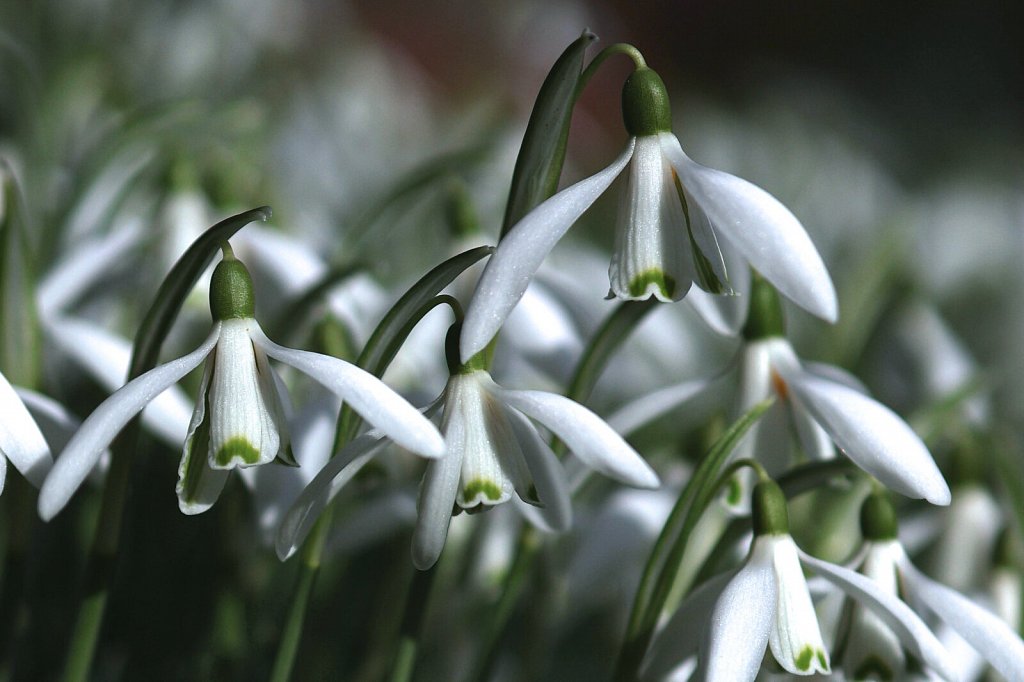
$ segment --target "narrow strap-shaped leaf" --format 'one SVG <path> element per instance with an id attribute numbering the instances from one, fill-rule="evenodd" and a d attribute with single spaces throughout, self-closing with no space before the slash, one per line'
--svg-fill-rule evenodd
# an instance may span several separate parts
<path id="1" fill-rule="evenodd" d="M 6 163 L 0 162 L 0 369 L 11 383 L 26 387 L 37 387 L 40 369 L 40 352 L 39 329 L 35 303 L 34 274 L 27 224 L 22 198 L 14 176 Z"/>
<path id="2" fill-rule="evenodd" d="M 198 279 L 213 259 L 222 244 L 247 224 L 256 220 L 266 221 L 273 214 L 269 205 L 246 211 L 226 219 L 213 226 L 196 239 L 175 264 L 162 283 L 152 304 L 136 334 L 129 371 L 129 379 L 135 378 L 155 366 L 161 346 L 185 300 Z"/>
<path id="3" fill-rule="evenodd" d="M 502 238 L 525 214 L 556 192 L 563 165 L 572 113 L 576 98 L 586 49 L 597 37 L 585 30 L 582 35 L 567 48 L 552 67 L 540 90 L 528 123 L 515 167 L 501 233 Z"/>

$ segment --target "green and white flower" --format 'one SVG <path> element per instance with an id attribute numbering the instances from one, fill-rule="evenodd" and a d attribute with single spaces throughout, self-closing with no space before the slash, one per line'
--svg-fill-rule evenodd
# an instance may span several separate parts
<path id="1" fill-rule="evenodd" d="M 337 358 L 279 346 L 268 339 L 255 319 L 251 279 L 243 264 L 231 257 L 224 259 L 214 272 L 210 299 L 214 325 L 208 338 L 193 352 L 146 372 L 117 391 L 91 414 L 65 448 L 43 486 L 39 502 L 40 515 L 48 520 L 62 509 L 118 432 L 148 403 L 206 360 L 200 392 L 188 431 L 180 466 L 177 490 L 181 510 L 189 515 L 205 511 L 216 501 L 231 469 L 262 465 L 279 457 L 289 459 L 284 390 L 269 363 L 268 356 L 306 373 L 340 397 L 360 415 L 405 448 L 431 458 L 444 454 L 444 442 L 436 428 L 396 393 L 371 374 Z"/>

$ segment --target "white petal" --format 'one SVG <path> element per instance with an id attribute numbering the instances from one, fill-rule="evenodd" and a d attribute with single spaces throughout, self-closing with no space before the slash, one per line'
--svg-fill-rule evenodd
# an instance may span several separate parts
<path id="1" fill-rule="evenodd" d="M 702 639 L 707 631 L 714 607 L 723 591 L 736 574 L 735 570 L 708 579 L 690 594 L 686 598 L 655 636 L 641 669 L 643 679 L 661 680 L 681 662 L 698 652 Z"/>
<path id="2" fill-rule="evenodd" d="M 418 517 L 413 536 L 412 547 L 412 560 L 417 569 L 426 570 L 435 564 L 444 546 L 458 488 L 465 448 L 466 430 L 461 410 L 448 410 L 446 405 L 442 426 L 447 446 L 446 454 L 439 459 L 428 463 L 421 486 L 417 506 Z"/>
<path id="3" fill-rule="evenodd" d="M 39 428 L 46 442 L 51 446 L 51 450 L 59 450 L 63 448 L 80 425 L 80 419 L 59 402 L 43 394 L 16 386 L 15 390 Z"/>
<path id="4" fill-rule="evenodd" d="M 769 642 L 774 657 L 783 668 L 796 675 L 809 675 L 817 672 L 828 674 L 830 670 L 828 657 L 805 579 L 800 566 L 797 547 L 789 535 L 758 537 L 754 543 L 764 543 L 770 546 L 772 563 L 778 587 L 775 621 L 770 633 Z"/>
<path id="5" fill-rule="evenodd" d="M 381 448 L 389 442 L 380 433 L 369 433 L 354 439 L 337 453 L 323 468 L 302 492 L 285 515 L 277 532 L 275 544 L 278 557 L 283 561 L 292 556 L 302 544 L 322 512 L 341 490 Z"/>
<path id="6" fill-rule="evenodd" d="M 738 397 L 733 417 L 737 419 L 773 393 L 771 355 L 775 339 L 767 339 L 747 343 L 743 348 L 740 361 Z M 735 448 L 731 459 L 750 458 L 754 456 L 761 419 L 751 426 Z M 778 404 L 772 406 L 772 411 L 779 410 Z"/>
<path id="7" fill-rule="evenodd" d="M 147 403 L 198 366 L 214 347 L 220 332 L 220 323 L 216 323 L 210 335 L 199 348 L 187 355 L 150 370 L 127 384 L 98 406 L 83 423 L 56 461 L 41 490 L 39 498 L 39 513 L 44 520 L 49 520 L 62 509 L 117 434 Z"/>
<path id="8" fill-rule="evenodd" d="M 714 380 L 693 380 L 666 387 L 643 396 L 621 407 L 607 418 L 607 424 L 624 438 L 645 425 L 682 406 L 692 399 L 703 394 Z"/>
<path id="9" fill-rule="evenodd" d="M 932 580 L 917 570 L 908 560 L 904 559 L 901 568 L 907 590 L 950 626 L 985 658 L 991 665 L 1011 682 L 1024 682 L 1024 641 L 999 617 L 968 599 L 958 592 Z"/>
<path id="10" fill-rule="evenodd" d="M 750 302 L 751 278 L 749 265 L 727 244 L 722 244 L 721 251 L 728 271 L 729 283 L 735 295 L 722 295 L 710 294 L 699 288 L 692 288 L 685 299 L 698 313 L 703 320 L 718 334 L 731 337 L 737 336 L 745 324 Z"/>
<path id="11" fill-rule="evenodd" d="M 50 450 L 38 427 L 14 389 L 0 373 L 0 433 L 0 458 L 6 458 L 36 487 L 41 486 L 52 463 Z"/>
<path id="12" fill-rule="evenodd" d="M 6 458 L 0 455 L 0 494 L 3 491 L 5 484 L 7 468 L 7 462 Z"/>
<path id="13" fill-rule="evenodd" d="M 445 451 L 444 440 L 436 428 L 405 400 L 373 375 L 351 364 L 334 357 L 279 346 L 268 339 L 256 323 L 250 330 L 251 338 L 270 356 L 296 368 L 312 377 L 344 400 L 364 419 L 402 447 L 425 457 L 440 457 Z"/>
<path id="14" fill-rule="evenodd" d="M 679 146 L 678 140 L 672 134 L 662 134 L 663 149 L 677 171 L 683 184 L 710 219 L 721 240 L 735 248 L 783 294 L 805 309 L 830 322 L 834 322 L 839 314 L 835 290 L 828 272 L 819 254 L 798 219 L 776 199 L 762 189 L 733 175 L 701 166 L 687 157 Z"/>
<path id="15" fill-rule="evenodd" d="M 488 389 L 509 405 L 545 426 L 561 439 L 578 458 L 593 469 L 631 485 L 639 487 L 656 488 L 659 484 L 658 476 L 631 446 L 599 417 L 588 409 L 565 397 L 540 391 L 519 391 L 503 389 L 487 378 Z"/>
<path id="16" fill-rule="evenodd" d="M 956 679 L 947 653 L 927 625 L 898 597 L 884 589 L 870 578 L 840 566 L 819 560 L 801 551 L 800 556 L 802 562 L 837 586 L 880 619 L 894 632 L 903 645 L 919 660 L 946 679 Z"/>
<path id="17" fill-rule="evenodd" d="M 536 490 L 537 497 L 544 506 L 540 514 L 547 528 L 552 531 L 561 532 L 568 530 L 572 523 L 572 508 L 567 478 L 563 468 L 549 446 L 542 440 L 534 427 L 526 418 L 512 410 L 505 409 L 506 415 L 518 441 L 521 452 Z"/>
<path id="18" fill-rule="evenodd" d="M 722 592 L 714 607 L 700 657 L 705 682 L 737 682 L 753 680 L 761 666 L 775 616 L 777 589 L 768 548 L 756 542 L 746 563 Z"/>
<path id="19" fill-rule="evenodd" d="M 616 243 L 609 269 L 610 289 L 618 299 L 641 300 L 653 295 L 661 301 L 669 302 L 683 299 L 697 275 L 693 266 L 692 250 L 688 239 L 682 205 L 675 188 L 671 169 L 665 159 L 656 136 L 637 137 L 629 167 L 626 199 L 620 206 L 616 232 Z"/>
<path id="20" fill-rule="evenodd" d="M 607 168 L 559 192 L 539 205 L 509 230 L 486 265 L 468 307 L 460 339 L 461 359 L 465 362 L 485 347 L 498 331 L 523 294 L 543 260 L 565 233 L 608 187 L 626 165 L 633 153 L 634 143 L 632 138 L 625 151 Z"/>
<path id="21" fill-rule="evenodd" d="M 258 373 L 254 346 L 248 332 L 256 323 L 251 319 L 232 319 L 224 321 L 213 359 L 214 364 L 208 392 L 210 429 L 208 460 L 212 468 L 222 469 L 267 464 L 277 456 L 280 440 L 275 423 L 264 401 L 264 393 Z"/>
<path id="22" fill-rule="evenodd" d="M 890 489 L 913 498 L 923 498 L 934 504 L 945 505 L 951 501 L 950 490 L 925 445 L 907 424 L 889 409 L 876 401 L 848 387 L 802 372 L 786 373 L 784 378 L 806 408 L 825 429 L 839 447 L 855 464 L 875 477 Z"/>

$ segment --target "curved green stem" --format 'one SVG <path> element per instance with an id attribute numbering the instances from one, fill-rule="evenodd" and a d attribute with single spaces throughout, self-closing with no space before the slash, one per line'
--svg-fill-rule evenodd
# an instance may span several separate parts
<path id="1" fill-rule="evenodd" d="M 582 91 L 600 67 L 609 57 L 620 54 L 626 55 L 633 61 L 634 65 L 637 69 L 646 67 L 646 62 L 640 51 L 632 45 L 627 43 L 616 43 L 603 49 L 594 57 L 581 74 L 577 88 L 576 97 L 578 98 Z"/>

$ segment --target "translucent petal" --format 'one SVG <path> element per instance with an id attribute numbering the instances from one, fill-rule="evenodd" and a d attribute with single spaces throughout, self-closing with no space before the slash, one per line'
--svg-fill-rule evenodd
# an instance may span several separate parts
<path id="1" fill-rule="evenodd" d="M 199 348 L 185 356 L 157 367 L 130 382 L 99 405 L 83 423 L 56 461 L 41 490 L 39 498 L 39 512 L 44 520 L 49 520 L 62 509 L 117 434 L 147 403 L 198 366 L 214 347 L 220 333 L 220 323 L 216 323 L 210 335 Z"/>
<path id="2" fill-rule="evenodd" d="M 485 347 L 498 331 L 523 294 L 543 260 L 565 233 L 608 187 L 626 165 L 633 153 L 634 143 L 632 139 L 625 151 L 607 168 L 559 192 L 535 208 L 508 231 L 489 260 L 481 276 L 467 310 L 460 340 L 461 360 L 465 362 Z"/>
<path id="3" fill-rule="evenodd" d="M 784 377 L 804 406 L 829 434 L 842 451 L 861 468 L 874 476 L 890 489 L 910 497 L 923 498 L 934 504 L 943 505 L 949 504 L 951 496 L 948 486 L 923 442 L 904 421 L 882 404 L 846 386 L 816 377 L 806 372 L 787 372 Z"/>
<path id="4" fill-rule="evenodd" d="M 572 525 L 572 508 L 567 478 L 564 470 L 549 446 L 542 440 L 534 427 L 526 418 L 512 410 L 506 409 L 506 415 L 518 441 L 521 452 L 536 490 L 536 495 L 543 506 L 541 515 L 548 529 L 557 532 L 567 531 Z"/>
<path id="5" fill-rule="evenodd" d="M 179 463 L 176 491 L 180 511 L 187 515 L 195 515 L 207 511 L 217 501 L 230 473 L 226 470 L 214 470 L 209 465 L 207 454 L 209 450 L 210 426 L 207 415 L 209 385 L 213 370 L 213 359 L 208 357 L 195 406 L 184 444 L 182 457 Z"/>
<path id="6" fill-rule="evenodd" d="M 976 649 L 995 669 L 1012 682 L 1024 682 L 1024 641 L 999 617 L 968 599 L 958 592 L 932 580 L 920 572 L 905 557 L 900 566 L 906 588 L 911 596 L 918 599 Z"/>
<path id="7" fill-rule="evenodd" d="M 834 322 L 839 314 L 835 290 L 828 272 L 819 254 L 798 219 L 776 199 L 762 189 L 733 175 L 701 166 L 685 156 L 674 134 L 662 133 L 662 143 L 664 152 L 676 170 L 683 184 L 714 225 L 720 240 L 737 249 L 747 261 L 787 297 L 805 309 L 827 321 Z"/>
<path id="8" fill-rule="evenodd" d="M 868 577 L 837 565 L 822 561 L 801 552 L 800 557 L 803 563 L 836 585 L 863 606 L 870 610 L 890 628 L 909 651 L 926 665 L 946 679 L 955 679 L 951 663 L 945 650 L 925 623 L 901 600 Z"/>
<path id="9" fill-rule="evenodd" d="M 579 459 L 595 470 L 634 486 L 653 488 L 660 484 L 656 474 L 631 446 L 598 416 L 586 408 L 563 396 L 537 391 L 519 391 L 503 389 L 488 378 L 488 390 L 508 404 L 549 429 L 568 446 Z"/>
<path id="10" fill-rule="evenodd" d="M 341 490 L 388 441 L 380 433 L 369 433 L 354 439 L 337 453 L 319 472 L 302 492 L 285 515 L 278 530 L 275 541 L 277 556 L 283 561 L 293 555 L 302 544 L 322 512 Z"/>
<path id="11" fill-rule="evenodd" d="M 343 399 L 363 418 L 401 446 L 424 457 L 439 457 L 445 452 L 445 443 L 438 430 L 409 403 L 373 375 L 351 364 L 330 356 L 282 347 L 269 340 L 256 324 L 250 331 L 253 341 L 270 356 L 294 367 L 307 374 Z"/>

